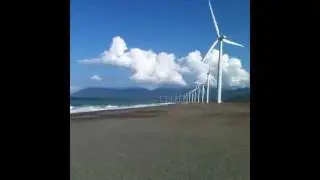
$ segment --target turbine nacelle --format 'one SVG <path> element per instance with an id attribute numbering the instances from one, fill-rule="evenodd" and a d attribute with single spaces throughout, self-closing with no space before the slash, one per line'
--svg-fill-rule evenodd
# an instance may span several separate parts
<path id="1" fill-rule="evenodd" d="M 224 35 L 222 35 L 219 37 L 218 38 L 219 41 L 224 41 L 222 40 L 227 38 L 228 37 Z"/>

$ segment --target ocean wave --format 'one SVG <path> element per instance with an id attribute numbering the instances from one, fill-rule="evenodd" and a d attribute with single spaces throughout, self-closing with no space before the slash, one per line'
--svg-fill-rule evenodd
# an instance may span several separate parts
<path id="1" fill-rule="evenodd" d="M 75 113 L 86 112 L 98 111 L 105 110 L 111 110 L 126 109 L 141 108 L 150 107 L 161 106 L 166 105 L 173 104 L 175 103 L 154 103 L 152 104 L 139 104 L 135 105 L 119 106 L 115 105 L 97 106 L 84 106 L 78 107 L 70 106 L 70 112 L 71 114 Z"/>

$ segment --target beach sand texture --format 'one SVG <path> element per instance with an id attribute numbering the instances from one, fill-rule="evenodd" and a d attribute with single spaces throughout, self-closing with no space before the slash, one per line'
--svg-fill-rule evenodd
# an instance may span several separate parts
<path id="1" fill-rule="evenodd" d="M 250 103 L 232 103 L 216 104 L 192 104 L 186 105 L 182 104 L 148 108 L 80 113 L 70 115 L 71 142 L 71 164 L 70 171 L 72 180 L 172 180 L 245 180 L 250 179 Z"/>

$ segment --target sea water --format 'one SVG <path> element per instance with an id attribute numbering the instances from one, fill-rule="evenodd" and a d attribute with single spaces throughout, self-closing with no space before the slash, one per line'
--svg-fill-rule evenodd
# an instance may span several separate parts
<path id="1" fill-rule="evenodd" d="M 150 107 L 157 106 L 161 106 L 170 104 L 174 104 L 173 103 L 167 102 L 160 102 L 159 100 L 151 99 L 143 99 L 139 100 L 136 98 L 83 98 L 76 98 L 72 97 L 71 99 L 70 97 L 70 113 L 89 112 L 91 111 L 108 110 L 124 109 L 137 108 Z"/>

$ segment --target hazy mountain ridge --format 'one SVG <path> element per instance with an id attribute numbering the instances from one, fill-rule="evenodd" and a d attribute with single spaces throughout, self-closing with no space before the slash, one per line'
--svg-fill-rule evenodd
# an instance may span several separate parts
<path id="1" fill-rule="evenodd" d="M 153 90 L 149 90 L 144 88 L 103 88 L 89 87 L 91 88 L 86 88 L 78 91 L 72 94 L 70 98 L 72 99 L 76 98 L 105 99 L 140 99 L 144 100 L 149 99 L 158 99 L 162 96 L 174 96 L 184 94 L 191 89 L 185 88 L 158 88 Z M 240 89 L 226 90 L 223 91 L 223 101 L 250 101 L 250 88 L 238 88 Z M 216 89 L 210 88 L 210 100 L 216 100 Z"/>

